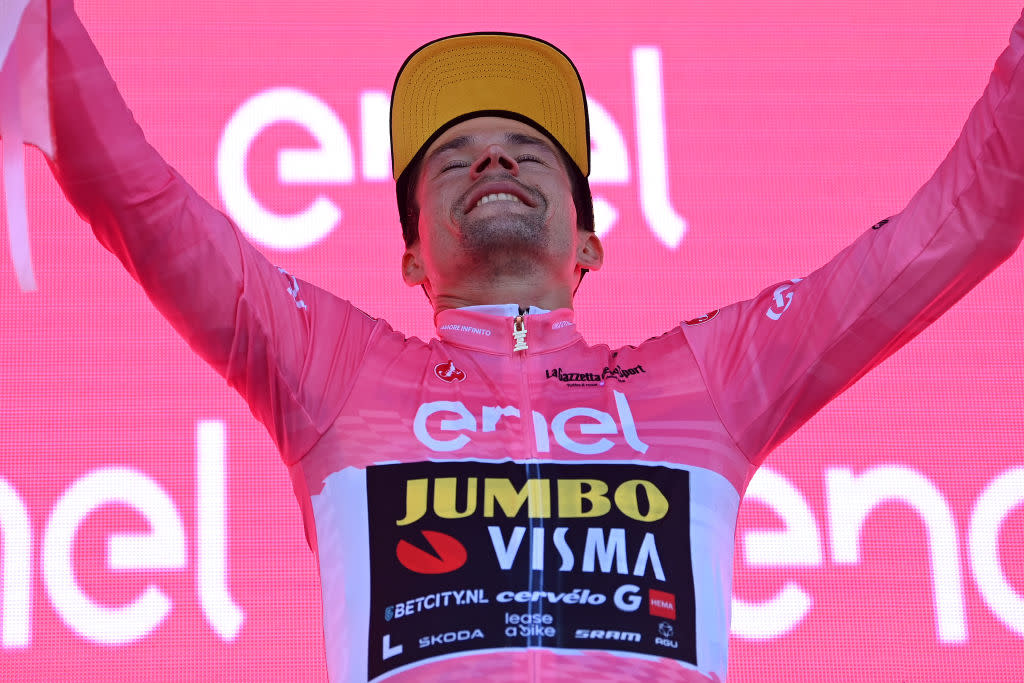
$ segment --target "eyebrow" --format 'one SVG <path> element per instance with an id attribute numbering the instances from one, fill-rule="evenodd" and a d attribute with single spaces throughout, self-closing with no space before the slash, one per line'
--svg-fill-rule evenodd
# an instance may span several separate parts
<path id="1" fill-rule="evenodd" d="M 505 143 L 511 145 L 520 145 L 539 146 L 544 148 L 549 151 L 554 152 L 553 146 L 544 139 L 523 133 L 510 132 L 505 134 Z M 472 144 L 478 140 L 477 136 L 463 135 L 454 138 L 444 143 L 431 152 L 426 159 L 428 161 L 443 153 L 463 148 Z"/>

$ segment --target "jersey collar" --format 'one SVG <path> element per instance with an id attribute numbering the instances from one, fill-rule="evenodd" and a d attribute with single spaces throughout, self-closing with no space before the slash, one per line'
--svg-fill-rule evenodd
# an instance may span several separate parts
<path id="1" fill-rule="evenodd" d="M 437 334 L 442 341 L 461 347 L 498 354 L 512 355 L 516 340 L 512 332 L 517 319 L 518 307 L 514 304 L 505 306 L 469 307 L 442 311 L 436 316 Z M 531 313 L 522 316 L 522 326 L 526 328 L 525 343 L 528 349 L 514 353 L 534 354 L 548 352 L 564 348 L 582 339 L 574 323 L 572 310 L 567 308 L 549 312 Z"/>
<path id="2" fill-rule="evenodd" d="M 511 303 L 505 304 L 488 304 L 467 306 L 459 308 L 462 311 L 472 311 L 486 313 L 491 315 L 516 317 L 520 315 L 521 309 L 517 304 Z M 531 305 L 527 313 L 531 315 L 551 312 L 547 310 L 539 308 Z"/>

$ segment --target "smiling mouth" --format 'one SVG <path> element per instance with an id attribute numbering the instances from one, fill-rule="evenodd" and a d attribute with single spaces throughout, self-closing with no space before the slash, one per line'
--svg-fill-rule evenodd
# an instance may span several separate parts
<path id="1" fill-rule="evenodd" d="M 519 204 L 524 204 L 517 196 L 507 193 L 500 192 L 498 193 L 492 193 L 485 195 L 478 200 L 472 208 L 473 209 L 489 203 L 503 201 L 510 201 Z"/>
<path id="2" fill-rule="evenodd" d="M 504 202 L 503 208 L 510 211 L 515 211 L 514 207 L 536 208 L 542 201 L 540 194 L 523 186 L 520 182 L 512 178 L 505 179 L 497 178 L 477 183 L 467 194 L 464 199 L 465 213 L 470 213 L 479 207 L 497 202 Z"/>

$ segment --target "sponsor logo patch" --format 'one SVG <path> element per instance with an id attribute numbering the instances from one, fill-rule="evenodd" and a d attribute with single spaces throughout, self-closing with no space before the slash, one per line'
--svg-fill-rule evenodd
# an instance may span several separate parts
<path id="1" fill-rule="evenodd" d="M 445 362 L 437 364 L 434 368 L 434 374 L 443 381 L 448 383 L 461 382 L 466 379 L 466 374 L 460 369 L 456 367 L 453 361 L 449 360 Z"/>
<path id="2" fill-rule="evenodd" d="M 651 615 L 668 618 L 674 620 L 676 616 L 675 596 L 674 594 L 654 589 L 649 589 L 649 611 Z"/>
<path id="3" fill-rule="evenodd" d="M 419 638 L 419 647 L 422 649 L 442 645 L 471 640 L 484 638 L 484 633 L 481 629 L 477 628 L 472 630 L 466 629 L 441 633 L 433 634 Z"/>
<path id="4" fill-rule="evenodd" d="M 403 566 L 411 571 L 421 574 L 439 574 L 452 572 L 464 565 L 467 558 L 467 552 L 464 546 L 457 540 L 451 536 L 440 532 L 428 530 L 421 531 L 434 554 L 422 549 L 403 539 L 398 542 L 396 549 L 396 557 Z"/>
<path id="5" fill-rule="evenodd" d="M 596 640 L 613 640 L 620 641 L 641 642 L 641 634 L 637 632 L 615 630 L 593 629 L 577 629 L 575 633 L 575 638 L 583 640 L 589 639 Z"/>
<path id="6" fill-rule="evenodd" d="M 690 534 L 690 474 L 685 468 L 627 463 L 468 461 L 428 461 L 367 466 L 365 475 L 370 567 L 369 642 L 383 645 L 369 651 L 368 672 L 370 680 L 430 658 L 506 648 L 542 647 L 612 651 L 670 658 L 696 665 L 696 617 Z M 655 630 L 662 619 L 673 627 L 670 638 Z"/>
<path id="7" fill-rule="evenodd" d="M 658 636 L 654 638 L 654 643 L 661 646 L 675 649 L 679 649 L 679 642 L 673 638 L 676 636 L 676 628 L 668 622 L 662 621 L 658 627 Z"/>
<path id="8" fill-rule="evenodd" d="M 570 386 L 603 386 L 606 381 L 613 380 L 624 384 L 629 378 L 646 372 L 646 370 L 639 364 L 631 368 L 613 367 L 606 366 L 603 370 L 594 372 L 571 372 L 558 367 L 545 371 L 545 379 L 556 379 Z"/>
<path id="9" fill-rule="evenodd" d="M 690 326 L 694 326 L 708 322 L 715 318 L 719 313 L 721 309 L 715 309 L 702 316 L 684 322 L 685 325 Z"/>
<path id="10" fill-rule="evenodd" d="M 284 269 L 279 267 L 278 271 L 285 277 L 287 286 L 287 292 L 292 296 L 297 309 L 308 309 L 307 305 L 300 297 L 299 292 L 300 288 L 298 280 Z"/>
<path id="11" fill-rule="evenodd" d="M 409 599 L 403 602 L 387 606 L 384 613 L 385 621 L 389 621 L 431 610 L 473 604 L 485 604 L 490 602 L 483 589 L 467 589 L 465 590 L 449 590 Z"/>
<path id="12" fill-rule="evenodd" d="M 772 296 L 772 305 L 766 312 L 765 316 L 772 320 L 778 321 L 785 312 L 789 309 L 794 297 L 793 286 L 802 281 L 802 278 L 795 278 L 788 283 L 782 284 L 775 289 Z"/>

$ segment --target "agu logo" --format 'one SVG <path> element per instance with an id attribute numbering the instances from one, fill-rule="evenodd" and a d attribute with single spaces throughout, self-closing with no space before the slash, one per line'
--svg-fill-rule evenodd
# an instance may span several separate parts
<path id="1" fill-rule="evenodd" d="M 654 589 L 649 589 L 649 610 L 651 615 L 676 620 L 675 594 L 661 591 Z"/>
<path id="2" fill-rule="evenodd" d="M 403 539 L 398 542 L 396 549 L 397 560 L 407 569 L 420 574 L 440 574 L 452 572 L 463 566 L 467 559 L 467 552 L 464 546 L 456 539 L 446 534 L 437 531 L 423 530 L 421 533 L 429 545 L 431 552 L 418 547 Z"/>

